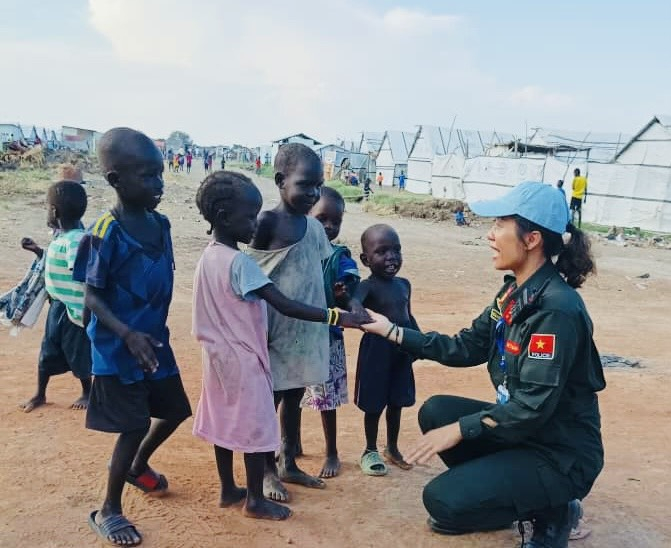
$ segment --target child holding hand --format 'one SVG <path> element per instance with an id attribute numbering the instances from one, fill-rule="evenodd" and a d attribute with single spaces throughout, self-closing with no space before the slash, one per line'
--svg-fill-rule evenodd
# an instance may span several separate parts
<path id="1" fill-rule="evenodd" d="M 206 177 L 198 191 L 196 200 L 200 213 L 210 223 L 214 238 L 202 254 L 195 273 L 193 309 L 193 332 L 202 345 L 203 377 L 201 396 L 194 423 L 194 434 L 214 444 L 215 456 L 221 482 L 220 506 L 226 507 L 244 500 L 243 513 L 249 517 L 283 521 L 291 515 L 290 509 L 263 497 L 265 462 L 273 458 L 280 441 L 274 405 L 273 388 L 268 347 L 268 327 L 265 300 L 281 314 L 304 320 L 355 327 L 360 325 L 350 313 L 306 305 L 287 298 L 263 272 L 253 259 L 239 250 L 238 242 L 249 243 L 256 230 L 257 219 L 262 203 L 261 194 L 249 178 L 239 173 L 220 171 Z M 243 452 L 247 476 L 247 489 L 237 488 L 233 476 L 233 451 Z"/>

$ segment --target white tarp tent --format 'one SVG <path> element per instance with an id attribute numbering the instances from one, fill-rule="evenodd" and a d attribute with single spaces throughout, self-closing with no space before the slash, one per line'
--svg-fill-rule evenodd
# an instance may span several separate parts
<path id="1" fill-rule="evenodd" d="M 379 149 L 376 160 L 376 172 L 381 172 L 384 178 L 383 183 L 386 186 L 394 186 L 398 185 L 398 178 L 402 171 L 407 175 L 407 168 L 408 156 L 416 135 L 414 132 L 391 131 L 386 131 Z"/>
<path id="2" fill-rule="evenodd" d="M 638 133 L 634 136 L 618 154 L 615 159 L 616 163 L 624 164 L 671 167 L 671 116 L 657 115 Z"/>
<path id="3" fill-rule="evenodd" d="M 492 131 L 488 132 L 424 125 L 419 129 L 408 158 L 408 179 L 406 187 L 409 192 L 454 198 L 458 198 L 460 192 L 454 186 L 455 178 L 460 179 L 465 158 L 487 155 L 492 148 L 514 140 L 514 135 Z"/>
<path id="4" fill-rule="evenodd" d="M 470 202 L 498 197 L 520 182 L 530 180 L 554 185 L 558 179 L 565 179 L 565 192 L 569 201 L 573 170 L 577 167 L 588 176 L 587 200 L 583 206 L 582 215 L 583 221 L 606 225 L 626 226 L 661 232 L 671 232 L 671 170 L 663 167 L 637 166 L 625 166 L 616 164 L 584 163 L 566 164 L 552 158 L 511 158 L 479 157 L 465 161 L 463 176 L 464 201 Z"/>

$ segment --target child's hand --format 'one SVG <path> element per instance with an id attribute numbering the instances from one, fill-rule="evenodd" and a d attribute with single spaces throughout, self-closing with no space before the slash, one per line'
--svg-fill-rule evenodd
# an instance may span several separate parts
<path id="1" fill-rule="evenodd" d="M 372 320 L 364 308 L 363 313 L 359 313 L 343 311 L 339 311 L 339 318 L 338 325 L 344 327 L 361 328 L 363 324 L 371 321 Z"/>
<path id="2" fill-rule="evenodd" d="M 32 238 L 25 237 L 21 239 L 21 247 L 25 250 L 30 251 L 34 253 L 40 257 L 42 253 L 42 248 L 36 244 Z"/>
<path id="3" fill-rule="evenodd" d="M 386 337 L 390 331 L 392 324 L 386 316 L 372 311 L 368 309 L 365 309 L 372 321 L 368 323 L 364 323 L 361 327 L 364 331 Z"/>
<path id="4" fill-rule="evenodd" d="M 128 331 L 123 339 L 131 354 L 137 359 L 140 366 L 145 372 L 151 373 L 155 373 L 159 365 L 154 350 L 155 347 L 163 347 L 162 343 L 152 337 L 148 334 L 136 331 Z"/>

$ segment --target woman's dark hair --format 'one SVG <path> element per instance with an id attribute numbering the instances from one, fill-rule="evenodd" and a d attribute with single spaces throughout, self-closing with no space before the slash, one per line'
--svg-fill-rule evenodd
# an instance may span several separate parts
<path id="1" fill-rule="evenodd" d="M 207 232 L 208 236 L 212 234 L 219 212 L 223 210 L 230 211 L 235 205 L 235 200 L 238 196 L 243 188 L 250 186 L 256 188 L 251 180 L 243 174 L 227 171 L 217 171 L 205 178 L 202 182 L 196 194 L 196 204 L 200 212 L 206 221 L 211 225 Z"/>
<path id="2" fill-rule="evenodd" d="M 588 275 L 596 273 L 596 265 L 591 250 L 589 238 L 585 233 L 569 222 L 565 230 L 570 234 L 570 240 L 565 244 L 562 235 L 548 230 L 518 215 L 514 215 L 513 218 L 517 226 L 517 234 L 521 240 L 525 234 L 535 231 L 541 232 L 543 240 L 543 252 L 548 261 L 557 255 L 556 268 L 564 277 L 569 285 L 574 288 L 580 288 Z"/>

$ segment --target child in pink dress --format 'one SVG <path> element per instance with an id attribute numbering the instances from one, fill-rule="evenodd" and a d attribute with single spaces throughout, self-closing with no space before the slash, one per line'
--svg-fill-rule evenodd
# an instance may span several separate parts
<path id="1" fill-rule="evenodd" d="M 195 273 L 193 307 L 193 333 L 201 343 L 203 360 L 203 378 L 201 396 L 194 423 L 194 434 L 214 444 L 216 460 L 222 486 L 220 506 L 225 507 L 244 500 L 244 514 L 249 517 L 278 520 L 286 519 L 292 514 L 288 508 L 263 497 L 264 462 L 279 446 L 279 431 L 275 413 L 268 349 L 268 332 L 265 300 L 283 314 L 304 320 L 356 327 L 365 319 L 346 312 L 309 306 L 286 298 L 252 259 L 238 249 L 238 242 L 249 243 L 255 231 L 262 200 L 261 195 L 250 179 L 239 173 L 220 171 L 207 177 L 200 186 L 196 199 L 199 210 L 214 232 L 214 239 L 203 252 Z M 247 489 L 237 488 L 233 476 L 233 451 L 243 452 L 247 476 Z"/>

